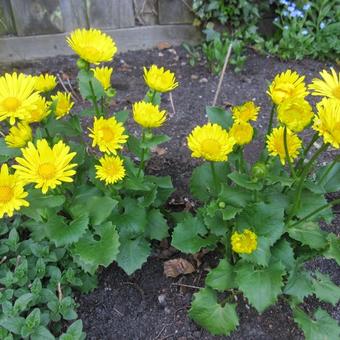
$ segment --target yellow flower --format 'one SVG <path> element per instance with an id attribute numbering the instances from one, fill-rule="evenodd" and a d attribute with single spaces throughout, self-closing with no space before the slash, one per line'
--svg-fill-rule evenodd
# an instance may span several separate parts
<path id="1" fill-rule="evenodd" d="M 320 74 L 323 80 L 316 78 L 312 79 L 312 84 L 309 85 L 309 89 L 314 91 L 311 95 L 318 96 L 323 96 L 340 100 L 340 72 L 337 74 L 335 70 L 331 67 L 331 73 L 329 73 L 325 70 L 323 70 Z"/>
<path id="2" fill-rule="evenodd" d="M 7 164 L 2 164 L 0 172 L 0 218 L 3 218 L 6 213 L 9 217 L 13 216 L 14 210 L 20 210 L 21 206 L 28 207 L 29 203 L 23 198 L 27 197 L 28 193 L 24 191 L 23 185 L 18 179 L 16 175 L 10 175 Z"/>
<path id="3" fill-rule="evenodd" d="M 99 30 L 91 28 L 92 29 L 77 29 L 71 33 L 69 37 L 67 38 L 67 42 L 73 51 L 77 54 L 83 59 L 90 63 L 97 64 L 104 62 L 111 61 L 113 57 L 117 51 L 117 47 L 111 37 Z"/>
<path id="4" fill-rule="evenodd" d="M 203 158 L 209 161 L 227 161 L 229 152 L 231 154 L 235 142 L 234 138 L 230 136 L 227 131 L 223 129 L 220 125 L 209 123 L 201 127 L 199 126 L 195 127 L 195 128 L 187 138 L 188 146 L 192 153 L 192 157 L 199 158 Z"/>
<path id="5" fill-rule="evenodd" d="M 106 185 L 111 184 L 113 184 L 121 180 L 125 177 L 125 169 L 123 164 L 123 160 L 117 156 L 112 156 L 104 155 L 104 157 L 100 158 L 99 161 L 101 165 L 96 165 L 95 167 L 97 171 L 96 172 L 96 178 L 100 179 L 100 180 L 105 182 Z"/>
<path id="6" fill-rule="evenodd" d="M 31 142 L 29 142 L 27 147 L 21 150 L 23 157 L 18 157 L 15 159 L 18 164 L 13 166 L 19 179 L 25 184 L 36 183 L 35 188 L 39 189 L 41 188 L 43 195 L 50 189 L 54 189 L 63 183 L 61 182 L 73 182 L 72 176 L 77 172 L 73 168 L 78 165 L 74 163 L 70 163 L 77 153 L 73 152 L 70 152 L 70 147 L 64 144 L 61 140 L 51 148 L 45 138 L 37 141 L 36 146 Z"/>
<path id="7" fill-rule="evenodd" d="M 314 123 L 312 128 L 316 131 L 318 131 L 319 135 L 323 137 L 325 143 L 330 143 L 334 148 L 339 149 L 340 145 L 340 101 L 336 99 L 332 99 L 324 98 L 317 106 L 317 114 L 314 119 Z"/>
<path id="8" fill-rule="evenodd" d="M 254 131 L 252 126 L 248 123 L 241 121 L 234 123 L 229 132 L 231 137 L 232 136 L 235 140 L 237 145 L 242 145 L 247 144 L 252 140 Z"/>
<path id="9" fill-rule="evenodd" d="M 143 127 L 148 128 L 153 128 L 160 127 L 165 122 L 166 118 L 166 110 L 160 111 L 158 106 L 151 104 L 153 103 L 149 103 L 142 101 L 133 104 L 133 117 L 136 122 Z"/>
<path id="10" fill-rule="evenodd" d="M 69 113 L 75 103 L 71 101 L 71 93 L 67 93 L 59 92 L 59 90 L 55 96 L 51 96 L 52 101 L 55 103 L 55 111 L 56 119 L 59 119 Z"/>
<path id="11" fill-rule="evenodd" d="M 117 154 L 117 150 L 122 149 L 127 140 L 128 136 L 124 134 L 125 130 L 122 123 L 119 122 L 118 123 L 114 116 L 108 119 L 101 117 L 98 120 L 96 116 L 94 119 L 93 129 L 89 129 L 91 133 L 89 136 L 93 139 L 92 146 L 94 147 L 98 145 L 100 151 L 107 153 Z"/>
<path id="12" fill-rule="evenodd" d="M 175 77 L 174 73 L 170 72 L 170 70 L 165 70 L 164 67 L 159 68 L 155 65 L 152 65 L 148 71 L 145 66 L 144 69 L 144 79 L 149 88 L 161 93 L 168 92 L 174 89 L 178 86 L 178 81 L 177 83 Z"/>
<path id="13" fill-rule="evenodd" d="M 45 75 L 43 74 L 34 77 L 35 81 L 35 90 L 43 92 L 47 92 L 53 90 L 56 86 L 57 85 L 56 78 L 54 75 L 51 75 L 47 73 Z"/>
<path id="14" fill-rule="evenodd" d="M 250 101 L 248 102 L 247 102 L 242 105 L 233 107 L 232 110 L 234 121 L 238 122 L 239 121 L 247 122 L 250 120 L 256 121 L 260 107 L 256 106 L 254 102 Z"/>
<path id="15" fill-rule="evenodd" d="M 303 98 L 292 98 L 285 101 L 278 105 L 277 109 L 279 121 L 287 126 L 291 130 L 295 132 L 299 132 L 303 130 L 311 121 L 313 117 L 313 113 L 311 105 Z"/>
<path id="16" fill-rule="evenodd" d="M 305 76 L 301 76 L 296 72 L 292 72 L 291 70 L 287 70 L 287 71 L 277 75 L 276 76 L 271 84 L 267 93 L 275 104 L 279 104 L 286 100 L 290 98 L 296 97 L 303 98 L 308 95 L 304 81 Z"/>
<path id="17" fill-rule="evenodd" d="M 29 114 L 25 121 L 28 123 L 33 123 L 42 121 L 42 120 L 50 114 L 49 104 L 46 101 L 44 97 L 38 96 L 38 97 L 35 103 L 35 108 L 29 111 Z"/>
<path id="18" fill-rule="evenodd" d="M 233 233 L 231 237 L 231 240 L 232 250 L 237 253 L 251 254 L 253 252 L 257 249 L 257 237 L 255 233 L 248 229 L 245 229 L 242 233 L 234 232 Z"/>
<path id="19" fill-rule="evenodd" d="M 23 122 L 19 122 L 17 126 L 14 126 L 10 128 L 9 133 L 5 138 L 6 145 L 12 148 L 21 148 L 25 146 L 26 146 L 27 142 L 31 141 L 32 139 L 32 131 L 30 127 L 27 123 Z"/>
<path id="20" fill-rule="evenodd" d="M 106 90 L 111 87 L 111 75 L 113 71 L 113 69 L 108 67 L 95 67 L 97 68 L 92 68 L 93 74 L 94 72 L 94 77 L 100 82 L 104 89 L 105 90 Z"/>
<path id="21" fill-rule="evenodd" d="M 283 165 L 285 164 L 286 157 L 284 143 L 284 127 L 281 126 L 273 129 L 271 134 L 267 136 L 267 148 L 270 155 L 275 156 L 279 156 L 280 160 Z M 299 151 L 298 151 L 301 147 L 301 141 L 298 136 L 288 129 L 287 130 L 287 147 L 290 160 L 294 160 L 299 155 Z"/>
<path id="22" fill-rule="evenodd" d="M 0 77 L 0 122 L 8 118 L 9 118 L 10 124 L 14 125 L 16 119 L 25 120 L 29 114 L 29 111 L 35 108 L 35 103 L 38 97 L 38 93 L 34 91 L 35 81 L 33 77 L 22 74 L 17 75 L 17 73 L 9 74 L 6 73 L 4 76 Z"/>

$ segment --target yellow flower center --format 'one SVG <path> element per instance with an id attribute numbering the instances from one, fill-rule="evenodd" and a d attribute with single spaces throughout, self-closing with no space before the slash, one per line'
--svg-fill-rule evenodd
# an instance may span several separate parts
<path id="1" fill-rule="evenodd" d="M 286 98 L 292 96 L 294 89 L 294 85 L 293 85 L 289 83 L 283 83 L 281 84 L 280 84 L 275 88 L 276 96 L 279 100 L 280 101 L 281 101 Z"/>
<path id="2" fill-rule="evenodd" d="M 38 173 L 43 179 L 47 180 L 51 179 L 55 177 L 56 169 L 54 165 L 50 163 L 44 163 L 40 165 L 38 169 Z"/>
<path id="3" fill-rule="evenodd" d="M 212 139 L 206 139 L 202 144 L 202 149 L 203 153 L 210 154 L 218 154 L 221 148 L 219 143 L 216 140 Z"/>
<path id="4" fill-rule="evenodd" d="M 84 48 L 83 46 L 83 51 L 82 51 L 84 55 L 90 56 L 93 57 L 97 56 L 99 53 L 98 49 L 92 46 L 85 46 Z"/>
<path id="5" fill-rule="evenodd" d="M 102 130 L 102 138 L 103 138 L 105 142 L 109 142 L 110 141 L 114 138 L 115 135 L 111 128 L 105 127 L 104 127 L 100 130 Z"/>
<path id="6" fill-rule="evenodd" d="M 3 101 L 3 105 L 7 111 L 13 112 L 14 111 L 21 105 L 21 102 L 15 97 L 8 97 Z"/>
<path id="7" fill-rule="evenodd" d="M 10 201 L 12 199 L 13 195 L 13 191 L 11 187 L 7 186 L 0 186 L 0 203 L 6 203 Z"/>
<path id="8" fill-rule="evenodd" d="M 340 85 L 337 86 L 337 87 L 332 90 L 332 93 L 336 98 L 340 99 Z"/>

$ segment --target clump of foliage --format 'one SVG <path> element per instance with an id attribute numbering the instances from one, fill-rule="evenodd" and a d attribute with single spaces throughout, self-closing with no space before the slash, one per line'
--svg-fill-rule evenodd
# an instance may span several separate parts
<path id="1" fill-rule="evenodd" d="M 53 339 L 56 335 L 63 339 L 84 339 L 81 320 L 74 322 L 63 335 L 63 320 L 73 320 L 77 318 L 71 289 L 88 292 L 96 286 L 96 271 L 101 266 L 108 267 L 114 260 L 128 275 L 139 269 L 151 253 L 151 240 L 161 240 L 169 235 L 163 207 L 173 189 L 170 176 L 160 177 L 147 175 L 144 170 L 153 148 L 169 140 L 168 136 L 154 133 L 155 129 L 163 125 L 167 119 L 166 111 L 160 109 L 161 95 L 178 87 L 174 74 L 155 65 L 144 69 L 144 78 L 148 88 L 145 98 L 132 106 L 132 117 L 141 128 L 140 137 L 128 132 L 124 126 L 130 111 L 111 112 L 110 103 L 116 91 L 111 87 L 112 68 L 98 64 L 111 61 L 117 49 L 111 37 L 95 29 L 76 29 L 67 39 L 68 44 L 80 57 L 77 62 L 79 92 L 87 107 L 81 111 L 75 106 L 70 93 L 55 91 L 56 78 L 50 74 L 35 76 L 13 73 L 0 76 L 0 118 L 8 127 L 8 133 L 0 141 L 1 150 L 0 191 L 0 262 L 0 298 L 1 302 L 0 333 L 2 339 L 24 338 L 41 339 Z M 85 115 L 90 123 L 89 129 L 82 124 Z M 139 159 L 137 165 L 131 158 Z"/>
<path id="2" fill-rule="evenodd" d="M 256 164 L 250 166 L 243 156 L 244 146 L 253 140 L 254 128 L 250 122 L 257 119 L 260 109 L 252 101 L 232 108 L 232 113 L 218 107 L 207 107 L 206 111 L 209 121 L 206 125 L 195 127 L 186 140 L 194 158 L 202 158 L 205 162 L 194 170 L 190 182 L 191 194 L 202 203 L 195 212 L 185 212 L 175 215 L 176 224 L 172 236 L 172 245 L 184 253 L 193 254 L 204 248 L 217 251 L 222 255 L 219 264 L 209 272 L 205 280 L 206 287 L 199 290 L 194 296 L 189 314 L 192 319 L 215 335 L 227 335 L 236 329 L 239 323 L 236 307 L 237 296 L 242 296 L 261 314 L 281 297 L 290 304 L 295 322 L 301 327 L 307 339 L 320 339 L 326 334 L 330 338 L 338 339 L 340 327 L 323 308 L 319 308 L 310 316 L 301 305 L 306 297 L 314 295 L 321 301 L 336 305 L 340 295 L 340 290 L 327 275 L 309 271 L 305 263 L 321 255 L 340 263 L 339 249 L 340 241 L 336 235 L 319 228 L 319 221 L 329 223 L 333 220 L 332 206 L 339 205 L 340 199 L 326 200 L 325 194 L 340 190 L 340 161 L 338 156 L 329 164 L 319 167 L 314 166 L 317 160 L 328 148 L 340 149 L 340 104 L 339 97 L 340 75 L 332 69 L 330 74 L 325 70 L 321 72 L 322 79 L 314 79 L 309 88 L 314 95 L 323 97 L 316 107 L 316 114 L 305 97 L 309 94 L 303 76 L 289 70 L 276 76 L 267 92 L 273 103 L 263 149 Z M 308 143 L 303 140 L 300 134 L 310 128 L 315 133 Z M 315 141 L 322 142 L 318 149 L 312 149 Z"/>

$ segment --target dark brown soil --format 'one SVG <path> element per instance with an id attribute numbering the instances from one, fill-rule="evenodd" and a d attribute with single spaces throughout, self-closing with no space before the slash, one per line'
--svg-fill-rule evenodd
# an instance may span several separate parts
<path id="1" fill-rule="evenodd" d="M 101 272 L 99 287 L 91 294 L 79 296 L 79 317 L 83 320 L 88 339 L 176 339 L 180 340 L 199 339 L 217 339 L 195 325 L 187 316 L 186 309 L 190 306 L 191 296 L 197 290 L 171 285 L 175 282 L 195 286 L 202 286 L 207 267 L 216 261 L 211 256 L 205 260 L 199 272 L 178 279 L 168 279 L 163 274 L 163 262 L 174 254 L 156 247 L 153 255 L 140 271 L 129 277 L 114 264 Z M 185 145 L 185 138 L 195 125 L 206 122 L 205 106 L 212 103 L 218 80 L 216 76 L 211 75 L 203 63 L 193 67 L 189 66 L 186 54 L 183 49 L 154 50 L 133 52 L 118 55 L 113 63 L 115 70 L 113 80 L 118 92 L 112 110 L 130 108 L 132 102 L 143 99 L 146 89 L 142 75 L 142 67 L 153 63 L 166 66 L 175 72 L 181 87 L 173 92 L 174 113 L 168 95 L 164 96 L 163 106 L 170 112 L 170 118 L 162 130 L 173 139 L 162 147 L 162 156 L 155 156 L 149 163 L 147 171 L 162 175 L 171 175 L 177 190 L 173 197 L 172 207 L 185 205 L 185 198 L 190 197 L 187 185 L 191 173 L 197 162 L 192 160 L 189 152 Z M 332 65 L 310 60 L 295 62 L 282 62 L 275 58 L 258 55 L 250 51 L 245 68 L 242 73 L 236 74 L 229 69 L 226 73 L 219 100 L 220 105 L 236 105 L 248 100 L 254 100 L 262 107 L 260 117 L 256 123 L 260 136 L 265 130 L 270 110 L 270 103 L 266 94 L 267 85 L 277 73 L 290 68 L 306 76 L 308 82 L 317 75 L 319 71 Z M 272 308 L 260 315 L 244 301 L 240 301 L 238 309 L 240 317 L 240 328 L 230 336 L 223 339 L 302 339 L 303 335 L 294 322 L 288 305 L 281 300 Z M 29 73 L 48 72 L 68 75 L 74 85 L 75 71 L 75 58 L 64 58 L 60 57 L 16 66 L 19 70 Z M 334 261 L 320 259 L 309 264 L 309 268 L 330 274 L 336 284 L 340 284 L 340 270 Z M 255 162 L 261 143 L 255 142 L 248 148 L 246 157 Z M 336 319 L 340 320 L 340 305 L 335 307 L 325 306 Z M 338 234 L 340 219 L 339 215 L 328 229 Z M 307 299 L 306 310 L 313 310 L 318 304 L 315 299 Z M 335 152 L 331 151 L 325 156 L 325 160 L 334 157 Z M 13 69 L 8 65 L 0 66 L 0 71 Z M 131 121 L 128 126 L 135 131 L 139 130 Z"/>

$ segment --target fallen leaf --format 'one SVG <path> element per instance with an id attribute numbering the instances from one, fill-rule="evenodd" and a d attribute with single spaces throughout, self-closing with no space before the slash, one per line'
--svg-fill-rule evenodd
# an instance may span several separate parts
<path id="1" fill-rule="evenodd" d="M 152 152 L 158 154 L 156 155 L 161 156 L 167 153 L 167 149 L 165 148 L 159 147 L 157 146 L 151 149 Z"/>
<path id="2" fill-rule="evenodd" d="M 157 44 L 157 48 L 160 50 L 168 49 L 171 48 L 171 44 L 167 42 L 161 42 Z"/>
<path id="3" fill-rule="evenodd" d="M 168 277 L 172 277 L 174 278 L 180 275 L 193 273 L 195 270 L 194 266 L 188 261 L 182 258 L 177 258 L 179 259 L 174 259 L 164 262 L 164 274 Z"/>

